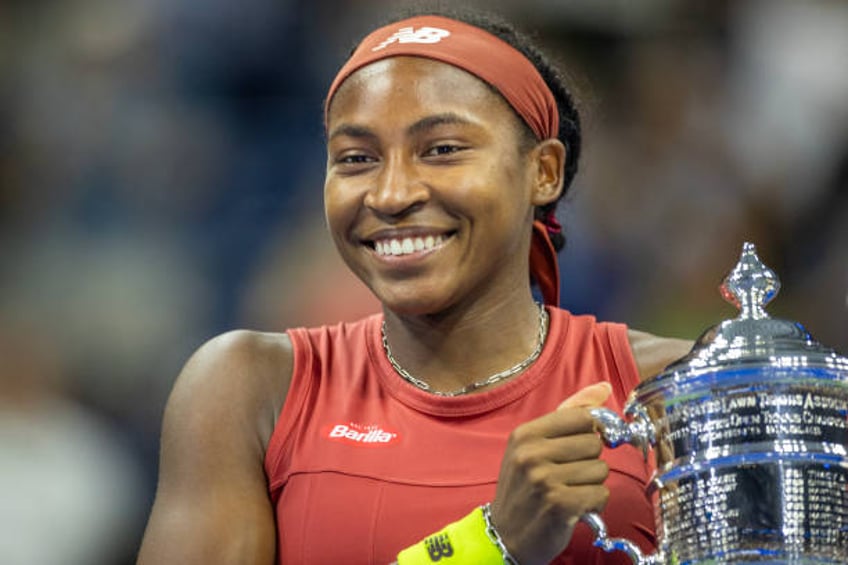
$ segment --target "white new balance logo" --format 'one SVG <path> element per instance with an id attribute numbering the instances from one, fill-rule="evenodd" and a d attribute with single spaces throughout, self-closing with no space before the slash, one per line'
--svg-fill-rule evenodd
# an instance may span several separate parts
<path id="1" fill-rule="evenodd" d="M 372 51 L 382 50 L 389 45 L 396 42 L 401 43 L 411 43 L 430 44 L 437 43 L 450 35 L 449 31 L 443 29 L 424 26 L 416 30 L 411 27 L 406 27 L 402 28 L 377 46 L 372 49 Z"/>

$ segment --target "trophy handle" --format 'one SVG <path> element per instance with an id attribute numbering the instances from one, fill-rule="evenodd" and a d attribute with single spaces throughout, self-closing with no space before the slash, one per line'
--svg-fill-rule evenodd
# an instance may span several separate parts
<path id="1" fill-rule="evenodd" d="M 663 558 L 660 552 L 647 556 L 644 555 L 636 544 L 624 538 L 608 538 L 605 524 L 600 516 L 595 513 L 588 513 L 581 517 L 581 521 L 587 524 L 592 530 L 595 536 L 594 546 L 602 548 L 605 552 L 620 551 L 626 553 L 634 565 L 661 565 L 663 562 Z"/>
<path id="2" fill-rule="evenodd" d="M 607 446 L 613 448 L 625 443 L 641 448 L 646 461 L 648 454 L 648 448 L 656 443 L 656 433 L 649 417 L 642 407 L 636 404 L 632 404 L 627 408 L 628 414 L 635 416 L 631 422 L 626 422 L 615 412 L 606 408 L 594 408 L 589 410 L 596 424 L 596 429 Z"/>
<path id="3" fill-rule="evenodd" d="M 646 459 L 648 447 L 654 445 L 656 438 L 654 428 L 648 416 L 639 405 L 631 405 L 628 409 L 628 413 L 634 415 L 633 421 L 627 423 L 617 414 L 613 411 L 605 408 L 594 408 L 589 411 L 596 423 L 596 428 L 604 442 L 608 447 L 614 448 L 625 443 L 641 448 Z M 664 561 L 661 552 L 646 556 L 641 552 L 638 546 L 629 540 L 622 538 L 608 538 L 605 524 L 600 516 L 595 513 L 588 513 L 581 517 L 581 521 L 587 524 L 592 530 L 595 536 L 594 545 L 608 552 L 617 551 L 623 551 L 629 556 L 634 565 L 659 565 Z"/>

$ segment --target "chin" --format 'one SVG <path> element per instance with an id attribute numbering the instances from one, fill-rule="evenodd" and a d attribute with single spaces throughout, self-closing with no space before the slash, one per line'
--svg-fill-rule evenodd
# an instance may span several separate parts
<path id="1" fill-rule="evenodd" d="M 400 289 L 391 289 L 384 292 L 379 292 L 373 289 L 372 290 L 385 308 L 397 314 L 413 316 L 420 316 L 432 314 L 436 314 L 445 310 L 450 306 L 450 301 L 446 300 L 444 296 L 435 296 L 434 293 L 413 290 L 413 289 L 398 291 Z"/>

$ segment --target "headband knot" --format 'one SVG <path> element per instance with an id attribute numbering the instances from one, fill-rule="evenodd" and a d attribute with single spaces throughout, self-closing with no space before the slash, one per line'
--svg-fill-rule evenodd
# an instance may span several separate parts
<path id="1" fill-rule="evenodd" d="M 557 218 L 554 210 L 549 210 L 545 215 L 543 220 L 548 232 L 551 234 L 561 234 L 563 230 L 562 226 Z"/>

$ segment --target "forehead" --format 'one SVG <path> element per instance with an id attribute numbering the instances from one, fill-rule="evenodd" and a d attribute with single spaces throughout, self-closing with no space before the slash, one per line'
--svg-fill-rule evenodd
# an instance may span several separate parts
<path id="1" fill-rule="evenodd" d="M 500 121 L 518 119 L 507 102 L 489 85 L 474 75 L 446 63 L 419 57 L 398 56 L 385 59 L 372 63 L 356 71 L 342 83 L 331 101 L 328 114 L 328 130 L 340 121 L 399 121 L 402 115 L 411 119 L 437 113 L 453 113 L 466 116 L 477 121 Z"/>

